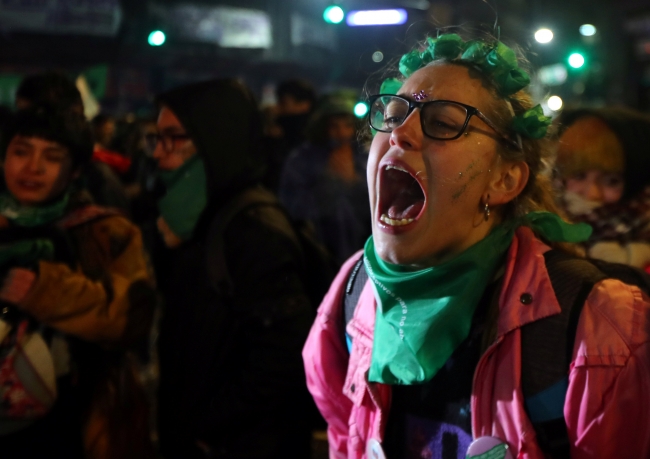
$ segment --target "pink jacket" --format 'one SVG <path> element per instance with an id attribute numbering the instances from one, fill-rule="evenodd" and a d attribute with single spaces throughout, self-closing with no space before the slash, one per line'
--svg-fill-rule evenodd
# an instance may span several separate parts
<path id="1" fill-rule="evenodd" d="M 639 289 L 608 278 L 596 285 L 586 301 L 578 327 L 564 412 L 572 445 L 572 458 L 650 458 L 650 303 Z M 303 351 L 308 387 L 328 425 L 330 458 L 365 458 L 369 442 L 382 441 L 391 400 L 391 386 L 366 381 L 370 363 L 376 304 L 371 283 L 367 282 L 347 331 L 354 340 L 350 355 L 343 338 L 342 300 L 348 275 L 359 253 L 345 263 L 324 299 Z M 500 295 L 497 339 L 482 356 L 475 372 L 471 405 L 473 438 L 490 435 L 508 442 L 513 457 L 531 459 L 545 458 L 535 439 L 535 431 L 524 410 L 521 382 L 521 326 L 561 311 L 547 274 L 543 254 L 550 248 L 535 237 L 529 228 L 519 228 L 507 255 L 503 288 Z M 522 304 L 520 298 L 525 292 L 533 296 L 532 304 Z"/>

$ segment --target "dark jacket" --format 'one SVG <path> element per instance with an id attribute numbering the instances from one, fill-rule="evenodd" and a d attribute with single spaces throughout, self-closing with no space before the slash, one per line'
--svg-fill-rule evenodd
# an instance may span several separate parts
<path id="1" fill-rule="evenodd" d="M 233 295 L 220 294 L 213 289 L 206 268 L 209 256 L 207 248 L 217 235 L 210 233 L 210 225 L 221 208 L 234 196 L 259 183 L 262 172 L 258 141 L 261 137 L 261 123 L 255 102 L 245 87 L 233 80 L 217 80 L 176 89 L 160 97 L 160 102 L 174 112 L 188 132 L 204 161 L 208 185 L 208 202 L 191 239 L 178 248 L 164 251 L 156 266 L 166 303 L 160 338 L 159 436 L 163 455 L 167 458 L 207 457 L 242 458 L 304 457 L 309 438 L 297 394 L 305 394 L 300 351 L 310 327 L 312 311 L 303 286 L 301 254 L 288 221 L 280 210 L 272 207 L 261 207 L 236 215 L 224 233 L 225 261 L 233 284 Z"/>

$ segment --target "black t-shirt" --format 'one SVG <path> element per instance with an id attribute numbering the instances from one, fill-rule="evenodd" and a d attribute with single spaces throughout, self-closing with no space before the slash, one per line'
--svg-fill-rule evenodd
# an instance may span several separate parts
<path id="1" fill-rule="evenodd" d="M 475 370 L 481 356 L 481 339 L 483 334 L 486 314 L 498 282 L 493 282 L 486 290 L 474 314 L 471 329 L 468 337 L 454 352 L 447 362 L 429 382 L 417 385 L 392 385 L 392 399 L 383 447 L 388 458 L 419 459 L 423 458 L 440 459 L 465 459 L 468 446 L 472 442 L 470 400 Z"/>

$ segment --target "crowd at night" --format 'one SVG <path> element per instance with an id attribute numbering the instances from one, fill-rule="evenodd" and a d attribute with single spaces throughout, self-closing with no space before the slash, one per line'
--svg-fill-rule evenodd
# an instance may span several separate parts
<path id="1" fill-rule="evenodd" d="M 241 0 L 0 0 L 0 459 L 325 459 L 577 459 L 650 458 L 650 1 L 536 0 Z"/>

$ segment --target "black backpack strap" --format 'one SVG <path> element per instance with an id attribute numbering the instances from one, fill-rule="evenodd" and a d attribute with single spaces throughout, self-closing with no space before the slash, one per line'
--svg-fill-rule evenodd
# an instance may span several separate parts
<path id="1" fill-rule="evenodd" d="M 344 321 L 343 326 L 343 331 L 345 340 L 349 347 L 351 340 L 346 331 L 347 325 L 352 319 L 360 297 L 368 277 L 364 263 L 364 257 L 362 255 L 352 268 L 348 277 L 345 294 L 343 297 L 343 317 Z"/>
<path id="2" fill-rule="evenodd" d="M 588 260 L 571 256 L 558 250 L 550 250 L 544 254 L 546 266 L 552 285 L 562 313 L 522 326 L 522 388 L 527 412 L 536 432 L 539 446 L 547 454 L 555 459 L 570 458 L 570 444 L 563 412 L 564 403 L 568 386 L 568 376 L 580 314 L 587 298 L 596 283 L 609 277 Z"/>
<path id="3" fill-rule="evenodd" d="M 619 263 L 614 263 L 601 260 L 591 259 L 589 262 L 593 264 L 609 278 L 617 279 L 628 285 L 637 286 L 647 294 L 650 294 L 650 275 L 642 269 L 628 265 Z"/>
<path id="4" fill-rule="evenodd" d="M 211 287 L 218 295 L 227 296 L 233 296 L 233 283 L 226 264 L 224 235 L 227 228 L 235 216 L 244 211 L 260 206 L 271 206 L 280 207 L 278 200 L 272 193 L 261 187 L 254 187 L 246 190 L 236 196 L 221 208 L 213 219 L 209 227 L 208 238 L 206 249 L 207 275 Z"/>

